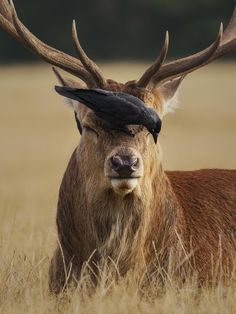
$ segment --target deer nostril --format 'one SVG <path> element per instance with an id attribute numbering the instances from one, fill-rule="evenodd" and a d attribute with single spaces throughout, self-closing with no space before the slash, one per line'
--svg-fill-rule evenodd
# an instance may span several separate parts
<path id="1" fill-rule="evenodd" d="M 124 163 L 123 162 L 122 158 L 120 156 L 116 155 L 112 157 L 111 160 L 112 166 L 114 166 L 114 169 L 118 169 L 123 166 Z"/>
<path id="2" fill-rule="evenodd" d="M 129 160 L 129 164 L 131 167 L 136 166 L 137 166 L 138 162 L 138 158 L 135 156 L 131 156 Z"/>

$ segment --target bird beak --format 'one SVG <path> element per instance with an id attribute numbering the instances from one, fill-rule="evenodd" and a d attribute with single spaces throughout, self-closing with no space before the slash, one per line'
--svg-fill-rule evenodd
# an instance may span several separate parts
<path id="1" fill-rule="evenodd" d="M 156 132 L 152 133 L 152 134 L 155 144 L 157 143 L 158 135 L 158 134 L 159 133 Z"/>

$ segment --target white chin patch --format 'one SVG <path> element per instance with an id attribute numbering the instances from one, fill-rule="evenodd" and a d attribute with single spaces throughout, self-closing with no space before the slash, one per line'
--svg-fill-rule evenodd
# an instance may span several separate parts
<path id="1" fill-rule="evenodd" d="M 138 179 L 137 178 L 125 179 L 113 179 L 115 178 L 111 179 L 111 184 L 114 191 L 116 193 L 122 196 L 124 196 L 132 192 L 136 187 L 138 183 Z"/>

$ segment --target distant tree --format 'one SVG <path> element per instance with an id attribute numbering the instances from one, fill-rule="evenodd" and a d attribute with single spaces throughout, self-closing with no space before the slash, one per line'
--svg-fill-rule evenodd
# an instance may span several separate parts
<path id="1" fill-rule="evenodd" d="M 47 1 L 15 0 L 15 4 L 20 17 L 29 28 L 43 40 L 61 49 L 74 54 L 71 38 L 71 25 L 72 19 L 76 19 L 78 23 L 78 31 L 83 46 L 92 57 L 103 60 L 112 59 L 146 59 L 155 58 L 161 46 L 166 28 L 170 31 L 170 57 L 182 55 L 200 49 L 214 40 L 217 33 L 220 21 L 227 22 L 233 10 L 235 4 L 235 0 L 200 0 L 196 1 L 182 0 L 92 0 L 70 0 L 53 0 Z M 38 60 L 21 47 L 9 36 L 0 30 L 0 62 L 23 61 L 33 61 Z"/>

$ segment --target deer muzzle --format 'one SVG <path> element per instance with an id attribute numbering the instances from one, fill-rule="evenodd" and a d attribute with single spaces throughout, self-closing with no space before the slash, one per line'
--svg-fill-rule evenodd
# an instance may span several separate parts
<path id="1" fill-rule="evenodd" d="M 139 153 L 132 148 L 126 149 L 122 148 L 114 151 L 108 156 L 105 162 L 105 176 L 110 180 L 111 186 L 115 193 L 122 195 L 126 195 L 133 192 L 139 183 L 139 179 L 143 176 L 143 164 L 142 159 Z"/>

